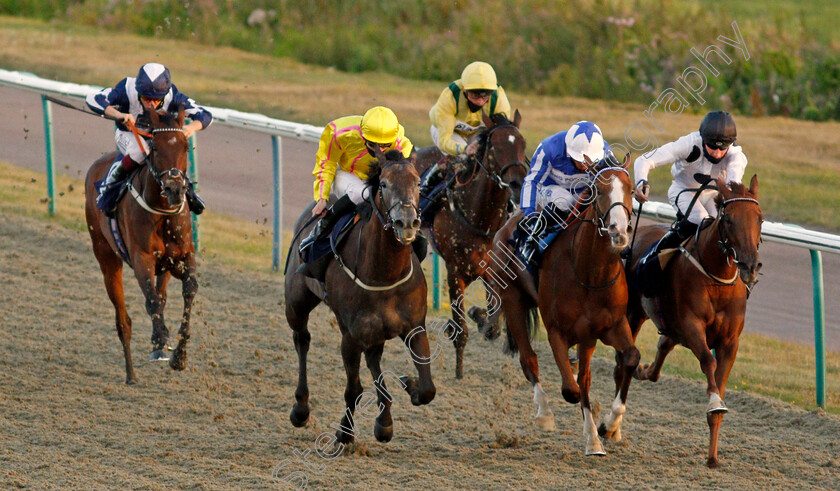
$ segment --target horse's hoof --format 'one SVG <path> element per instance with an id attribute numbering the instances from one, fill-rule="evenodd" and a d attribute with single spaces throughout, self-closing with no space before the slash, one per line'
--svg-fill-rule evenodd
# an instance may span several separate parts
<path id="1" fill-rule="evenodd" d="M 707 461 L 707 467 L 711 469 L 716 469 L 720 467 L 720 464 L 717 458 L 709 458 Z"/>
<path id="2" fill-rule="evenodd" d="M 351 444 L 354 440 L 354 436 L 343 431 L 340 429 L 336 431 L 336 442 L 347 445 Z"/>
<path id="3" fill-rule="evenodd" d="M 310 413 L 308 409 L 305 409 L 297 412 L 294 406 L 290 412 L 290 420 L 294 427 L 298 427 L 299 428 L 307 425 L 309 421 L 310 417 Z"/>
<path id="4" fill-rule="evenodd" d="M 596 439 L 592 445 L 588 445 L 585 454 L 587 456 L 606 456 L 606 453 L 600 441 L 601 440 Z"/>
<path id="5" fill-rule="evenodd" d="M 606 427 L 605 423 L 601 423 L 598 429 L 598 435 L 602 438 L 614 441 L 615 442 L 620 442 L 622 438 L 621 434 L 620 427 L 613 431 L 608 431 Z"/>
<path id="6" fill-rule="evenodd" d="M 728 409 L 725 405 L 723 401 L 717 393 L 712 393 L 707 407 L 707 414 L 722 414 L 728 412 Z"/>
<path id="7" fill-rule="evenodd" d="M 550 432 L 555 431 L 555 420 L 552 414 L 548 416 L 541 416 L 535 418 L 535 423 L 537 427 L 541 430 L 546 432 Z"/>
<path id="8" fill-rule="evenodd" d="M 173 370 L 180 371 L 184 370 L 186 366 L 186 353 L 181 354 L 180 357 L 177 353 L 170 359 L 169 364 Z"/>
<path id="9" fill-rule="evenodd" d="M 564 388 L 561 392 L 564 399 L 569 403 L 573 404 L 577 404 L 580 400 L 580 395 L 579 391 L 573 391 L 569 389 Z"/>
<path id="10" fill-rule="evenodd" d="M 385 443 L 391 441 L 393 434 L 393 425 L 383 426 L 377 421 L 375 421 L 374 428 L 374 435 L 377 441 Z"/>
<path id="11" fill-rule="evenodd" d="M 126 379 L 125 385 L 136 385 L 137 383 L 136 379 Z"/>
<path id="12" fill-rule="evenodd" d="M 151 352 L 150 356 L 149 361 L 168 361 L 170 358 L 168 353 L 162 349 L 156 349 Z"/>

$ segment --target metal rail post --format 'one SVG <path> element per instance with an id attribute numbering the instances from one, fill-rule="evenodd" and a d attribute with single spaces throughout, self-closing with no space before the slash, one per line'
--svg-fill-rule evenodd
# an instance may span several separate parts
<path id="1" fill-rule="evenodd" d="M 197 194 L 199 190 L 198 181 L 198 169 L 196 153 L 196 136 L 194 135 L 189 138 L 189 147 L 188 154 L 189 166 L 188 173 L 190 178 L 194 184 L 194 188 Z M 200 225 L 199 218 L 196 214 L 191 214 L 192 231 L 193 235 L 194 246 L 197 253 L 200 251 Z"/>
<path id="2" fill-rule="evenodd" d="M 282 190 L 282 142 L 280 137 L 276 135 L 272 135 L 273 167 L 273 206 L 274 210 L 273 225 L 272 266 L 272 271 L 276 272 L 279 271 L 280 255 L 282 248 L 282 202 L 281 198 Z"/>
<path id="3" fill-rule="evenodd" d="M 46 98 L 46 94 L 41 95 L 42 101 L 45 139 L 46 159 L 46 171 L 48 202 L 48 212 L 50 216 L 55 216 L 55 172 L 53 163 L 54 145 L 52 134 L 52 108 L 50 103 Z"/>
<path id="4" fill-rule="evenodd" d="M 812 269 L 814 316 L 815 349 L 816 393 L 816 401 L 817 405 L 824 409 L 825 407 L 825 390 L 826 366 L 824 312 L 824 291 L 823 272 L 821 255 L 821 251 L 810 250 Z"/>

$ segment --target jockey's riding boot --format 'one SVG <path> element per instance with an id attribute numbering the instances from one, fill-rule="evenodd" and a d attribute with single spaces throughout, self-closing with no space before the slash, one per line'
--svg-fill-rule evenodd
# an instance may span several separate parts
<path id="1" fill-rule="evenodd" d="M 435 162 L 425 174 L 424 178 L 420 181 L 420 195 L 427 198 L 436 185 L 442 181 L 443 177 L 443 173 L 440 167 L 439 162 Z"/>
<path id="2" fill-rule="evenodd" d="M 561 209 L 553 203 L 549 203 L 541 214 L 546 220 L 545 231 L 561 223 L 566 222 L 570 214 L 570 211 Z"/>
<path id="3" fill-rule="evenodd" d="M 519 255 L 531 271 L 535 271 L 538 265 L 540 252 L 539 243 L 541 236 L 545 229 L 543 225 L 544 221 L 541 215 L 532 215 L 523 219 L 518 226 L 517 234 L 521 236 L 519 250 Z"/>
<path id="4" fill-rule="evenodd" d="M 98 208 L 103 211 L 106 216 L 113 217 L 116 201 L 109 191 L 120 185 L 127 176 L 127 172 L 125 171 L 121 159 L 112 164 L 106 178 L 100 186 L 96 202 Z"/>
<path id="5" fill-rule="evenodd" d="M 697 231 L 698 225 L 692 223 L 687 220 L 682 220 L 675 225 L 668 233 L 661 238 L 656 248 L 655 252 L 658 253 L 666 249 L 676 248 L 684 241 L 693 235 Z"/>
<path id="6" fill-rule="evenodd" d="M 308 236 L 301 241 L 299 248 L 300 257 L 305 257 L 305 252 L 319 239 L 327 235 L 336 223 L 340 217 L 354 210 L 356 206 L 349 197 L 350 196 L 344 195 L 335 203 L 327 209 L 324 215 L 317 223 Z"/>
<path id="7" fill-rule="evenodd" d="M 188 185 L 186 195 L 187 202 L 189 207 L 190 211 L 196 215 L 200 215 L 204 211 L 206 207 L 204 200 L 198 195 L 194 188 L 194 184 L 192 181 L 188 181 Z"/>

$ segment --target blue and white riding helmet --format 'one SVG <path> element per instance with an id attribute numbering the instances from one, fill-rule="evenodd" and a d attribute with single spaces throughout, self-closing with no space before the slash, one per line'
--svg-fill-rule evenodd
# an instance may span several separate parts
<path id="1" fill-rule="evenodd" d="M 136 81 L 136 88 L 139 95 L 154 99 L 159 99 L 165 97 L 172 85 L 170 74 L 169 70 L 163 65 L 158 63 L 147 63 L 140 68 Z"/>
<path id="2" fill-rule="evenodd" d="M 592 162 L 597 162 L 602 160 L 605 156 L 604 148 L 605 144 L 600 128 L 594 123 L 587 121 L 580 121 L 572 126 L 566 133 L 565 140 L 566 150 L 570 158 L 582 163 L 585 162 L 584 155 L 588 157 Z"/>

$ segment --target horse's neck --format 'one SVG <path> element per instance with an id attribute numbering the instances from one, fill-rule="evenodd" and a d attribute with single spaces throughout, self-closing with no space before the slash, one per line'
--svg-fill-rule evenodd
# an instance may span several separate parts
<path id="1" fill-rule="evenodd" d="M 712 224 L 700 231 L 695 247 L 699 254 L 699 258 L 703 267 L 711 274 L 720 277 L 730 277 L 737 266 L 729 260 L 719 245 L 720 239 L 719 217 Z"/>
<path id="2" fill-rule="evenodd" d="M 506 218 L 506 211 L 509 194 L 506 190 L 500 187 L 484 172 L 480 168 L 475 171 L 479 174 L 471 184 L 457 190 L 454 194 L 456 205 L 473 226 L 482 230 L 496 231 L 502 226 Z"/>
<path id="3" fill-rule="evenodd" d="M 602 283 L 614 276 L 616 267 L 620 264 L 618 251 L 614 253 L 609 236 L 599 233 L 597 212 L 593 203 L 582 216 L 585 221 L 578 222 L 572 245 L 573 261 L 576 273 L 584 283 L 591 284 Z"/>
<path id="4" fill-rule="evenodd" d="M 392 230 L 384 228 L 379 220 L 375 216 L 375 211 L 373 216 L 360 230 L 361 238 L 355 237 L 358 246 L 358 263 L 355 263 L 356 258 L 344 257 L 345 263 L 356 264 L 356 271 L 359 277 L 367 281 L 389 282 L 398 280 L 406 275 L 411 263 L 411 246 L 400 244 Z M 347 250 L 356 248 L 344 248 Z M 354 249 L 353 254 L 357 254 Z"/>

